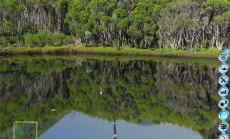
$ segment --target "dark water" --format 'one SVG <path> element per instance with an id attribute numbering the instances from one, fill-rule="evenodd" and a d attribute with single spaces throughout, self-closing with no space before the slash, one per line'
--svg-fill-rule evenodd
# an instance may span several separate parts
<path id="1" fill-rule="evenodd" d="M 220 121 L 218 118 L 218 113 L 220 109 L 217 104 L 220 98 L 217 93 L 219 86 L 217 80 L 220 75 L 217 69 L 219 63 L 218 60 L 209 60 L 193 59 L 153 58 L 149 59 L 141 58 L 105 58 L 71 57 L 62 57 L 35 57 L 11 58 L 1 57 L 1 80 L 0 84 L 1 94 L 1 128 L 0 139 L 11 139 L 13 136 L 13 125 L 14 121 L 38 121 L 38 139 L 70 139 L 74 138 L 81 139 L 93 139 L 91 138 L 104 139 L 113 138 L 114 134 L 113 122 L 115 116 L 116 122 L 116 130 L 118 139 L 178 139 L 217 139 L 219 134 L 217 126 Z M 36 128 L 24 124 L 22 129 L 24 133 L 20 138 L 23 139 L 30 139 L 36 132 Z M 100 91 L 103 91 L 103 97 L 99 95 Z"/>

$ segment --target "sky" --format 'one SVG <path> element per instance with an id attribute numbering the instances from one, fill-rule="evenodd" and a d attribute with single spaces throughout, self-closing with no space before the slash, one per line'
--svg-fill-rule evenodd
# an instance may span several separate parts
<path id="1" fill-rule="evenodd" d="M 109 122 L 109 121 L 91 117 L 80 112 L 74 111 L 69 114 L 65 115 L 63 118 L 41 135 L 37 139 L 113 139 L 113 122 Z M 131 122 L 127 122 L 123 120 L 119 120 L 115 123 L 117 123 L 117 139 L 170 139 L 203 139 L 198 132 L 194 132 L 192 129 L 188 129 L 180 126 L 168 123 L 162 123 L 158 125 L 153 123 L 150 121 L 146 120 L 139 124 Z"/>

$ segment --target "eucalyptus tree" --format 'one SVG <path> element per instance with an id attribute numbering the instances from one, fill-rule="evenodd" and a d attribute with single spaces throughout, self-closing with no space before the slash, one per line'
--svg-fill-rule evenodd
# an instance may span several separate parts
<path id="1" fill-rule="evenodd" d="M 6 37 L 11 36 L 15 38 L 15 42 L 17 41 L 24 42 L 24 36 L 28 33 L 36 34 L 37 33 L 44 32 L 42 31 L 47 30 L 49 34 L 54 33 L 59 33 L 63 32 L 67 35 L 69 35 L 69 29 L 68 24 L 64 22 L 65 17 L 67 10 L 67 4 L 65 3 L 58 5 L 58 1 L 52 0 L 0 0 L 0 24 L 1 28 L 0 31 L 0 36 L 4 36 Z M 7 22 L 7 27 L 6 25 Z"/>
<path id="2" fill-rule="evenodd" d="M 154 20 L 153 20 L 151 16 L 153 13 L 153 1 L 147 0 L 143 0 L 138 3 L 137 2 L 137 7 L 130 13 L 129 18 L 131 25 L 127 31 L 128 35 L 131 36 L 131 44 L 133 44 L 136 46 L 141 46 L 139 47 L 147 46 L 145 44 L 150 42 L 146 40 L 148 40 L 151 38 L 153 38 L 156 32 L 156 24 Z"/>
<path id="3" fill-rule="evenodd" d="M 216 47 L 220 50 L 222 49 L 223 45 L 229 43 L 229 33 L 227 32 L 230 26 L 229 21 L 229 1 L 209 0 L 204 2 L 198 0 L 194 1 L 190 0 L 185 0 L 179 1 L 169 3 L 161 8 L 159 14 L 160 18 L 158 19 L 157 24 L 159 28 L 158 36 L 160 40 L 162 40 L 163 45 L 166 46 L 168 41 L 170 43 L 171 47 L 175 47 L 183 50 L 183 46 L 190 46 L 189 49 L 195 50 L 199 47 L 206 46 L 210 41 L 211 39 L 211 44 L 208 44 L 212 46 L 216 43 Z"/>
<path id="4" fill-rule="evenodd" d="M 206 10 L 208 10 L 210 14 L 212 30 L 212 47 L 216 42 L 216 47 L 220 50 L 222 50 L 222 48 L 225 43 L 229 45 L 229 39 L 230 21 L 230 2 L 227 0 L 208 0 L 205 4 Z"/>

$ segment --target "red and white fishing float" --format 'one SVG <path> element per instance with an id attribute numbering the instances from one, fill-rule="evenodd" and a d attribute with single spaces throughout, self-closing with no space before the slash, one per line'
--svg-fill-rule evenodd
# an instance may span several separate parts
<path id="1" fill-rule="evenodd" d="M 100 97 L 102 97 L 102 90 L 100 93 Z"/>

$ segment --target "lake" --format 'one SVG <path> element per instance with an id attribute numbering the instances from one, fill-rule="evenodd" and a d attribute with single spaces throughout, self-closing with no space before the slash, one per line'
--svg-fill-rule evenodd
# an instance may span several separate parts
<path id="1" fill-rule="evenodd" d="M 15 129 L 16 138 L 25 139 L 35 138 L 37 130 L 38 135 L 38 139 L 90 139 L 94 138 L 101 139 L 105 139 L 114 138 L 114 131 L 118 139 L 208 139 L 216 139 L 220 133 L 218 130 L 219 121 L 218 116 L 219 111 L 218 102 L 221 98 L 217 93 L 220 86 L 217 81 L 220 74 L 217 68 L 220 63 L 217 58 L 213 59 L 148 57 L 107 57 L 97 56 L 82 55 L 78 56 L 37 56 L 31 57 L 27 56 L 1 57 L 1 79 L 0 83 L 1 95 L 0 102 L 1 112 L 0 139 L 12 139 L 14 126 L 14 121 L 33 121 L 37 122 L 37 127 L 31 123 L 23 123 Z M 116 123 L 114 130 L 114 119 Z M 99 95 L 102 91 L 102 97 Z"/>

